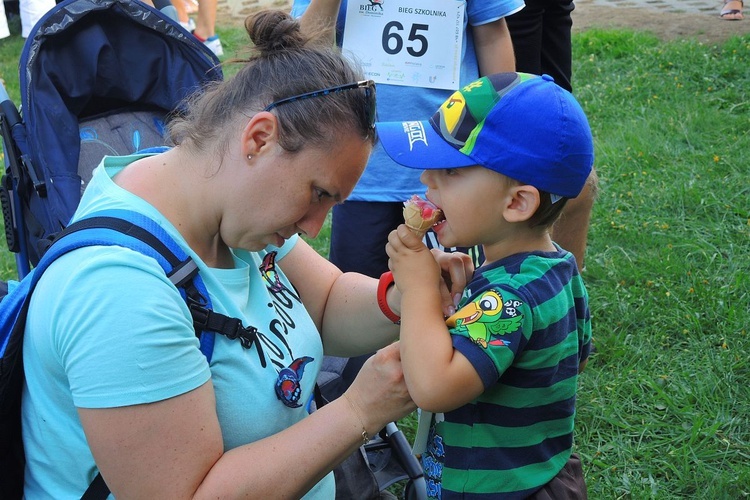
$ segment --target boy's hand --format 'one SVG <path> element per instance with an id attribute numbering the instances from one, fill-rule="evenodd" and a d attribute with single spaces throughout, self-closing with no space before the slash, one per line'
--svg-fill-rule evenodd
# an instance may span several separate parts
<path id="1" fill-rule="evenodd" d="M 432 254 L 423 243 L 405 224 L 401 224 L 389 234 L 386 252 L 389 257 L 389 269 L 393 272 L 396 285 L 403 295 L 414 288 L 425 287 L 438 287 L 441 279 L 440 268 Z"/>
<path id="2" fill-rule="evenodd" d="M 452 315 L 455 311 L 455 307 L 459 302 L 464 290 L 473 277 L 474 269 L 474 265 L 470 256 L 462 252 L 447 252 L 437 249 L 430 250 L 442 271 L 441 293 L 450 297 L 451 305 L 453 309 L 448 315 Z"/>
<path id="3" fill-rule="evenodd" d="M 449 253 L 434 249 L 429 251 L 423 243 L 406 225 L 402 224 L 389 235 L 389 240 L 386 246 L 386 251 L 390 258 L 389 267 L 393 273 L 397 288 L 403 294 L 407 290 L 412 291 L 421 287 L 438 287 L 440 292 L 442 310 L 445 317 L 452 315 L 464 289 L 472 277 L 474 270 L 473 264 L 470 257 L 463 253 Z"/>

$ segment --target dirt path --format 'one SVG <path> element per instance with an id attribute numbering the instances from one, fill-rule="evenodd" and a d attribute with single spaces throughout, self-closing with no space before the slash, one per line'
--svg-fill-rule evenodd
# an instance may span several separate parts
<path id="1" fill-rule="evenodd" d="M 665 40 L 692 38 L 708 44 L 719 43 L 732 36 L 750 33 L 750 9 L 747 9 L 746 19 L 741 21 L 726 21 L 717 17 L 721 7 L 721 0 L 694 0 L 690 1 L 650 0 L 578 0 L 573 14 L 574 32 L 586 30 L 592 28 L 628 28 L 649 31 Z M 275 8 L 288 10 L 291 4 L 291 0 L 219 0 L 218 12 L 219 24 L 241 25 L 246 16 L 262 9 Z"/>
<path id="2" fill-rule="evenodd" d="M 593 27 L 602 28 L 626 28 L 651 32 L 664 40 L 669 40 L 693 38 L 708 44 L 719 43 L 732 36 L 750 33 L 750 11 L 746 13 L 746 19 L 739 21 L 728 21 L 720 19 L 718 15 L 721 9 L 721 0 L 717 0 L 713 9 L 710 3 L 702 7 L 700 12 L 680 12 L 668 10 L 663 4 L 652 8 L 625 7 L 597 4 L 590 0 L 581 0 L 576 2 L 576 9 L 573 14 L 574 31 L 582 31 Z"/>

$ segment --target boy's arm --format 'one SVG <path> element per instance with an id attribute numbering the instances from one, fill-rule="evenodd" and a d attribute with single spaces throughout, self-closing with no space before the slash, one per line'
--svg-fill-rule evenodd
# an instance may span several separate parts
<path id="1" fill-rule="evenodd" d="M 431 253 L 424 245 L 404 224 L 390 234 L 386 250 L 390 258 L 389 266 L 392 270 L 396 284 L 401 294 L 401 359 L 406 383 L 411 397 L 418 406 L 428 411 L 443 412 L 457 408 L 473 400 L 483 392 L 484 386 L 476 370 L 463 355 L 454 349 L 443 312 L 440 287 L 442 282 L 440 267 Z"/>
<path id="2" fill-rule="evenodd" d="M 440 295 L 437 289 L 415 288 L 402 295 L 401 347 L 401 359 L 406 383 L 411 397 L 420 408 L 434 412 L 447 412 L 469 403 L 484 391 L 484 385 L 473 365 L 458 351 L 453 347 L 452 340 L 440 308 Z"/>
<path id="3" fill-rule="evenodd" d="M 483 76 L 501 72 L 506 72 L 515 71 L 515 59 L 511 37 L 505 19 L 502 18 L 492 22 L 472 27 L 475 48 L 479 69 L 479 73 Z"/>

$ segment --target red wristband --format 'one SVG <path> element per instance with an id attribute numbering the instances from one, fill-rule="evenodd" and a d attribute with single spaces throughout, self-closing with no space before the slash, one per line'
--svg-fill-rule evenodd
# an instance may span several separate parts
<path id="1" fill-rule="evenodd" d="M 400 324 L 401 318 L 392 311 L 388 304 L 386 296 L 388 290 L 394 283 L 394 278 L 391 271 L 387 271 L 381 275 L 378 285 L 377 294 L 377 301 L 381 310 L 386 317 L 395 324 Z"/>

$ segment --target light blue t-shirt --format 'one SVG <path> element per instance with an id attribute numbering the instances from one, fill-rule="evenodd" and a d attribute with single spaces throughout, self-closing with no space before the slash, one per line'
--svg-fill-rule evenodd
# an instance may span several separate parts
<path id="1" fill-rule="evenodd" d="M 210 367 L 201 351 L 186 304 L 156 261 L 124 247 L 87 247 L 70 252 L 53 263 L 40 280 L 31 301 L 23 348 L 26 377 L 22 406 L 23 439 L 26 452 L 25 491 L 26 498 L 79 498 L 98 473 L 75 408 L 108 408 L 155 402 L 183 394 L 211 380 L 216 394 L 217 412 L 226 450 L 270 436 L 304 419 L 323 355 L 321 336 L 290 282 L 277 265 L 299 240 L 295 235 L 280 248 L 270 247 L 260 252 L 234 251 L 235 269 L 208 268 L 187 246 L 178 231 L 150 204 L 116 185 L 111 178 L 141 155 L 108 158 L 96 170 L 74 218 L 102 209 L 130 209 L 155 219 L 197 261 L 215 310 L 258 328 L 263 349 L 244 349 L 240 343 L 217 333 Z M 301 393 L 289 399 L 289 407 L 277 398 L 274 387 L 281 370 L 296 361 L 302 366 Z M 333 498 L 335 489 L 333 474 L 327 475 L 306 498 Z"/>
<path id="2" fill-rule="evenodd" d="M 353 201 L 402 202 L 415 194 L 424 195 L 426 187 L 418 180 L 422 170 L 402 167 L 391 160 L 378 141 L 374 148 L 365 171 L 348 199 Z M 452 91 L 446 90 L 379 84 L 377 86 L 377 121 L 398 121 L 421 120 L 430 118 L 444 101 L 451 95 Z M 467 0 L 464 19 L 463 48 L 460 75 L 460 87 L 479 78 L 479 72 L 473 39 L 467 27 L 483 25 L 509 15 L 523 8 L 524 0 Z M 300 17 L 310 4 L 310 0 L 294 0 L 291 13 L 295 17 Z M 380 44 L 381 33 L 373 33 L 375 43 Z M 348 0 L 342 0 L 342 12 L 346 7 Z M 339 14 L 339 22 L 343 23 L 345 16 Z"/>

